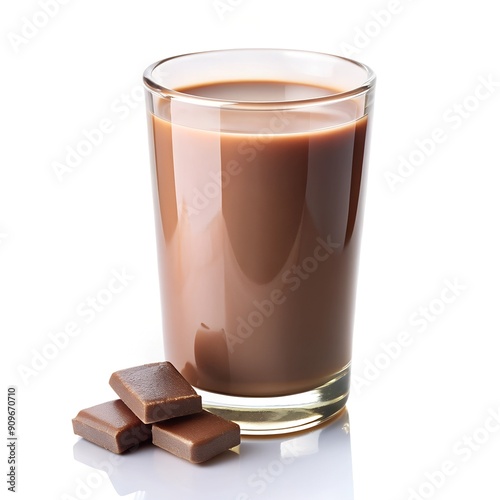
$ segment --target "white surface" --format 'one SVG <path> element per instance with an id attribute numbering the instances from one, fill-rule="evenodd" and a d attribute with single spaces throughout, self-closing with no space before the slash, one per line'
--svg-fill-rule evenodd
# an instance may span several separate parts
<path id="1" fill-rule="evenodd" d="M 306 498 L 311 490 L 311 482 L 317 492 L 315 498 L 338 498 L 353 500 L 353 480 L 348 415 L 344 414 L 329 426 L 306 433 L 273 439 L 246 439 L 237 451 L 228 451 L 212 460 L 197 466 L 184 461 L 152 445 L 140 448 L 137 452 L 118 457 L 83 440 L 79 440 L 73 447 L 74 457 L 84 472 L 81 478 L 89 491 L 96 490 L 98 483 L 105 483 L 98 476 L 108 477 L 117 494 L 137 499 L 179 498 L 194 499 L 225 499 L 248 500 L 252 498 L 272 499 L 284 497 Z M 91 467 L 91 469 L 81 467 L 81 463 Z"/>
<path id="2" fill-rule="evenodd" d="M 498 303 L 500 278 L 498 229 L 500 166 L 498 154 L 500 87 L 478 88 L 485 79 L 500 82 L 498 17 L 491 1 L 318 1 L 220 0 L 229 7 L 220 20 L 212 0 L 123 2 L 69 1 L 49 18 L 37 14 L 43 1 L 3 2 L 0 19 L 2 37 L 0 215 L 0 289 L 3 386 L 18 385 L 18 499 L 119 498 L 237 498 L 241 492 L 251 498 L 334 499 L 355 500 L 500 498 L 500 427 L 491 416 L 500 413 L 500 381 Z M 140 87 L 143 68 L 156 60 L 189 51 L 250 46 L 302 48 L 341 54 L 347 43 L 362 48 L 350 55 L 372 66 L 378 78 L 356 322 L 353 372 L 357 379 L 349 402 L 350 436 L 333 426 L 312 434 L 297 446 L 310 452 L 281 467 L 279 441 L 243 442 L 240 456 L 228 455 L 199 468 L 148 447 L 116 464 L 110 477 L 94 466 L 111 456 L 73 436 L 70 422 L 78 410 L 114 397 L 106 383 L 112 370 L 161 359 L 162 349 L 146 127 Z M 59 182 L 52 167 L 94 127 L 108 129 L 101 144 Z M 385 176 L 418 147 L 414 143 L 434 136 L 442 143 L 391 192 Z M 91 314 L 85 302 L 89 296 L 111 297 L 103 290 L 116 271 L 132 276 L 99 312 Z M 73 321 L 80 330 L 60 350 L 50 350 L 51 338 Z M 18 371 L 42 351 L 53 359 L 35 361 L 38 372 L 24 381 Z M 43 26 L 15 50 L 24 23 L 35 18 Z M 251 475 L 270 468 L 276 473 L 261 492 Z M 88 492 L 76 489 L 81 480 L 96 485 Z M 425 319 L 418 308 L 430 306 L 434 312 Z M 350 478 L 349 439 L 352 450 L 352 474 Z M 458 114 L 461 105 L 468 107 L 467 116 Z M 394 359 L 383 355 L 384 342 Z M 398 338 L 404 345 L 387 347 Z M 368 368 L 375 362 L 384 369 Z"/>

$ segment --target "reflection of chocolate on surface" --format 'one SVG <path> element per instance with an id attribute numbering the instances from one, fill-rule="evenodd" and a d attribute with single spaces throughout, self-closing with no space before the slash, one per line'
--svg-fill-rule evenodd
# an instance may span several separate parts
<path id="1" fill-rule="evenodd" d="M 228 348 L 224 329 L 215 330 L 210 328 L 206 324 L 202 323 L 196 333 L 194 347 L 194 351 L 197 371 L 199 379 L 200 387 L 205 387 L 216 388 L 218 381 L 226 388 L 230 378 Z"/>

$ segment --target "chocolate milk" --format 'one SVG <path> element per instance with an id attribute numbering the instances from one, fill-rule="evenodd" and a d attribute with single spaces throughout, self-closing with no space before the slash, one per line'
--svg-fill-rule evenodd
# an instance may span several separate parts
<path id="1" fill-rule="evenodd" d="M 357 266 L 361 229 L 367 116 L 349 121 L 351 101 L 336 107 L 336 116 L 308 111 L 252 113 L 242 110 L 221 111 L 213 108 L 209 119 L 186 121 L 187 114 L 173 105 L 163 114 L 171 119 L 151 117 L 150 129 L 154 142 L 155 190 L 160 278 L 162 295 L 166 358 L 181 370 L 191 384 L 206 390 L 240 396 L 275 396 L 311 390 L 327 382 L 350 363 Z M 307 85 L 257 81 L 253 82 L 226 82 L 181 89 L 183 93 L 227 100 L 267 101 L 305 99 L 331 94 L 332 90 Z"/>

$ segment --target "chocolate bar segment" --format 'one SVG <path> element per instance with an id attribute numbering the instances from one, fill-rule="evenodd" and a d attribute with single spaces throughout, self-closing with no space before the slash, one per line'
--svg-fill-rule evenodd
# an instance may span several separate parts
<path id="1" fill-rule="evenodd" d="M 131 368 L 118 371 L 112 374 L 109 382 L 111 386 L 124 402 L 143 423 L 153 423 L 202 411 L 201 398 L 170 362 L 159 362 Z"/>
<path id="2" fill-rule="evenodd" d="M 153 424 L 152 431 L 153 444 L 177 456 L 194 463 L 201 463 L 231 448 L 240 444 L 240 427 L 235 423 L 224 419 L 204 410 L 200 413 Z"/>
<path id="3" fill-rule="evenodd" d="M 76 417 L 72 420 L 74 433 L 95 444 L 115 453 L 119 454 L 130 448 L 151 440 L 151 425 L 144 424 L 137 417 L 121 400 L 114 400 L 91 407 L 80 411 Z"/>

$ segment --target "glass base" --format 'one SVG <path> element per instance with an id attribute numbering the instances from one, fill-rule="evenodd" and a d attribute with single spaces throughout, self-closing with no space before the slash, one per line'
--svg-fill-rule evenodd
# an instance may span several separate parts
<path id="1" fill-rule="evenodd" d="M 226 419 L 231 420 L 239 424 L 243 435 L 272 435 L 299 431 L 316 426 L 335 416 L 345 405 L 349 394 L 350 366 L 349 365 L 338 373 L 327 383 L 310 391 L 283 396 L 269 397 L 244 397 L 232 396 L 211 392 L 196 388 L 197 392 L 201 395 L 204 408 Z"/>

